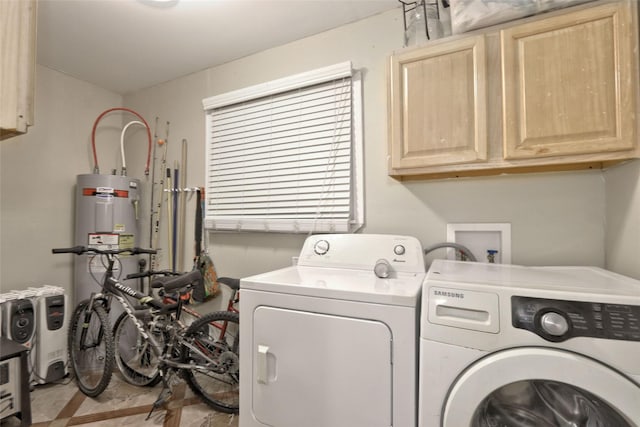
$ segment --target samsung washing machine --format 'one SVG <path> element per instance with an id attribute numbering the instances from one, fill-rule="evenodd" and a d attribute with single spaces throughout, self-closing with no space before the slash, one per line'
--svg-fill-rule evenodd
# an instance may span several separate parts
<path id="1" fill-rule="evenodd" d="M 617 427 L 640 426 L 640 282 L 598 268 L 582 267 L 528 267 L 436 260 L 430 267 L 423 287 L 420 344 L 419 427 L 522 426 L 543 427 L 586 426 Z"/>
<path id="2" fill-rule="evenodd" d="M 283 427 L 411 427 L 417 423 L 417 351 L 420 293 L 425 274 L 423 249 L 414 237 L 357 234 L 353 235 L 318 235 L 307 237 L 296 265 L 241 280 L 240 325 L 240 367 L 242 373 L 240 385 L 240 427 L 272 426 Z"/>

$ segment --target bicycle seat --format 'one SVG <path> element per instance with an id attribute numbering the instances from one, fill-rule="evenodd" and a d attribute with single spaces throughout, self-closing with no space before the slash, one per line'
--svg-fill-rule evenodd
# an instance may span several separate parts
<path id="1" fill-rule="evenodd" d="M 167 292 L 171 292 L 182 288 L 186 288 L 195 283 L 202 283 L 202 276 L 199 270 L 192 270 L 194 271 L 176 276 L 159 277 L 152 280 L 151 287 L 155 289 L 162 288 Z"/>
<path id="2" fill-rule="evenodd" d="M 240 288 L 240 279 L 227 277 L 221 277 L 217 278 L 217 281 L 226 285 L 232 289 L 235 290 L 239 290 Z"/>

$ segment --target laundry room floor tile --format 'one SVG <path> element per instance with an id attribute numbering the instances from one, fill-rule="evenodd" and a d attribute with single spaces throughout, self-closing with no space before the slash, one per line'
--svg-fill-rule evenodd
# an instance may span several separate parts
<path id="1" fill-rule="evenodd" d="M 74 381 L 66 378 L 60 384 L 36 385 L 30 393 L 33 427 L 63 427 L 75 425 L 98 427 L 127 426 L 206 427 L 238 427 L 239 416 L 216 412 L 198 399 L 185 384 L 180 384 L 175 387 L 173 396 L 165 405 L 155 410 L 147 420 L 148 414 L 162 387 L 160 384 L 153 387 L 137 387 L 125 382 L 116 371 L 107 389 L 99 396 L 95 398 L 87 397 L 79 391 Z M 0 427 L 18 427 L 21 421 L 16 417 L 8 417 L 0 421 Z"/>

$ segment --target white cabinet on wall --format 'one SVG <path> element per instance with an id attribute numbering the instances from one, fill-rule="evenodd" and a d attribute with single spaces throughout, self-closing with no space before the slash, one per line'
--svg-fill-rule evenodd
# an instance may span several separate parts
<path id="1" fill-rule="evenodd" d="M 33 124 L 33 106 L 36 48 L 36 0 L 21 0 L 17 1 L 0 1 L 0 139 L 4 139 L 27 132 L 27 127 Z"/>
<path id="2" fill-rule="evenodd" d="M 600 168 L 619 161 L 640 156 L 640 145 L 637 140 L 638 112 L 638 11 L 634 0 L 596 2 L 431 42 L 419 48 L 402 50 L 391 56 L 389 78 L 389 174 L 397 179 L 484 175 L 514 172 Z"/>

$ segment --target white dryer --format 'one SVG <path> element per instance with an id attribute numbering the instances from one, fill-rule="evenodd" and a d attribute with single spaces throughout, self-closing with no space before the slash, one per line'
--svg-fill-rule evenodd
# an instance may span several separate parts
<path id="1" fill-rule="evenodd" d="M 423 287 L 420 342 L 419 427 L 498 426 L 585 426 L 619 427 L 640 426 L 640 282 L 598 268 L 582 267 L 528 267 L 435 260 L 430 268 Z"/>
<path id="2" fill-rule="evenodd" d="M 417 418 L 417 350 L 420 294 L 425 275 L 423 249 L 415 237 L 356 234 L 352 235 L 315 235 L 307 238 L 301 251 L 297 265 L 241 280 L 240 327 L 241 344 L 240 423 L 242 427 L 272 426 L 283 427 L 337 427 L 415 426 Z"/>

